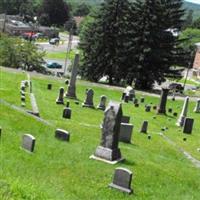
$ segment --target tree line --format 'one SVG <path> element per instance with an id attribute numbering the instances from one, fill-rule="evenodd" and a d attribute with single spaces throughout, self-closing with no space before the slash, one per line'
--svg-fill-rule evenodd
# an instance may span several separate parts
<path id="1" fill-rule="evenodd" d="M 110 84 L 118 84 L 123 81 L 129 84 L 135 83 L 135 87 L 139 89 L 151 89 L 155 81 L 162 83 L 168 77 L 179 77 L 181 72 L 181 67 L 187 67 L 189 58 L 189 52 L 185 52 L 181 45 L 182 41 L 172 34 L 172 30 L 180 31 L 184 23 L 183 18 L 185 11 L 182 6 L 183 4 L 182 0 L 137 0 L 133 2 L 126 0 L 108 0 L 102 3 L 100 9 L 93 15 L 91 20 L 85 26 L 80 34 L 81 40 L 80 48 L 82 49 L 83 55 L 82 63 L 80 71 L 81 75 L 91 81 L 98 81 L 102 76 L 107 76 Z"/>

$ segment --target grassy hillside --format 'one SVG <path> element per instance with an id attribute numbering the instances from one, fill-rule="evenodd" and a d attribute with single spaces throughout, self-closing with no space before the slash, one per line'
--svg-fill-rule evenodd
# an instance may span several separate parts
<path id="1" fill-rule="evenodd" d="M 55 100 L 58 94 L 58 90 L 61 86 L 66 87 L 63 80 L 58 80 L 51 78 L 40 76 L 32 76 L 33 90 L 36 97 L 41 115 L 41 117 L 48 121 L 51 125 L 45 125 L 31 117 L 0 103 L 1 109 L 0 126 L 3 128 L 0 146 L 1 157 L 0 168 L 0 199 L 5 200 L 107 200 L 119 200 L 126 199 L 143 200 L 147 199 L 156 200 L 189 200 L 198 200 L 200 195 L 200 171 L 175 147 L 162 138 L 159 134 L 162 127 L 167 125 L 168 129 L 165 134 L 175 142 L 178 146 L 183 148 L 196 158 L 200 160 L 200 154 L 197 150 L 200 146 L 200 121 L 199 114 L 192 113 L 195 104 L 191 102 L 189 108 L 189 115 L 195 119 L 195 123 L 194 130 L 192 135 L 183 135 L 179 128 L 174 123 L 178 120 L 170 114 L 167 116 L 158 116 L 154 119 L 155 111 L 148 113 L 144 113 L 144 104 L 136 109 L 131 103 L 122 105 L 124 114 L 131 116 L 131 121 L 134 125 L 134 131 L 132 140 L 132 144 L 119 143 L 124 158 L 126 158 L 125 162 L 113 166 L 97 161 L 88 159 L 95 150 L 100 141 L 100 130 L 99 125 L 102 121 L 104 112 L 96 110 L 84 108 L 71 101 L 72 115 L 72 120 L 66 120 L 62 118 L 62 111 L 64 106 L 55 104 Z M 25 79 L 25 74 L 8 72 L 1 68 L 1 78 L 0 93 L 1 99 L 16 105 L 20 107 L 19 94 L 20 81 Z M 119 166 L 127 168 L 134 172 L 134 177 L 132 185 L 135 193 L 132 197 L 107 187 L 112 180 L 114 169 Z M 97 106 L 100 96 L 104 94 L 110 99 L 118 101 L 121 95 L 121 91 L 115 89 L 97 86 L 89 82 L 79 81 L 77 87 L 77 95 L 81 102 L 85 99 L 85 89 L 89 87 L 94 89 L 95 93 L 94 99 Z M 30 154 L 20 149 L 21 138 L 24 133 L 30 133 L 36 137 L 36 146 L 34 154 Z M 71 141 L 67 143 L 59 141 L 54 138 L 54 132 L 56 128 L 62 128 L 71 132 Z M 143 120 L 149 120 L 149 134 L 152 135 L 152 139 L 148 140 L 147 135 L 138 133 Z M 180 112 L 183 102 L 179 101 L 173 102 L 169 100 L 168 107 L 172 107 L 174 111 Z M 146 96 L 145 103 L 158 104 L 160 99 Z M 53 90 L 49 92 L 46 88 L 48 83 L 53 83 Z M 187 137 L 187 142 L 183 142 L 183 137 Z M 140 92 L 136 96 L 141 97 Z"/>

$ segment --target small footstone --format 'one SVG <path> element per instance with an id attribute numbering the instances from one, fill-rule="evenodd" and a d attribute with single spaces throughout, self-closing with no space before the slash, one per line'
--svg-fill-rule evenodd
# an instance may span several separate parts
<path id="1" fill-rule="evenodd" d="M 137 109 L 139 106 L 139 104 L 137 103 L 135 104 L 134 104 Z"/>
<path id="2" fill-rule="evenodd" d="M 147 133 L 148 123 L 148 121 L 144 121 L 142 124 L 142 126 L 140 132 L 143 133 Z"/>
<path id="3" fill-rule="evenodd" d="M 115 171 L 113 179 L 113 181 L 110 185 L 109 183 L 109 187 L 114 188 L 121 191 L 126 193 L 130 194 L 134 191 L 131 188 L 132 176 L 132 172 L 127 169 L 123 168 L 116 168 Z"/>
<path id="4" fill-rule="evenodd" d="M 60 140 L 65 141 L 69 141 L 70 140 L 70 136 L 69 132 L 66 131 L 61 129 L 56 129 L 55 133 L 55 137 Z"/>
<path id="5" fill-rule="evenodd" d="M 52 90 L 52 84 L 48 84 L 47 87 L 48 90 Z"/>
<path id="6" fill-rule="evenodd" d="M 187 138 L 183 138 L 183 141 L 187 141 Z"/>
<path id="7" fill-rule="evenodd" d="M 178 114 L 176 112 L 172 114 L 174 115 L 172 116 L 177 117 Z"/>
<path id="8" fill-rule="evenodd" d="M 172 113 L 172 108 L 169 108 L 168 111 L 170 113 Z"/>
<path id="9" fill-rule="evenodd" d="M 157 106 L 153 106 L 153 110 L 156 110 L 157 108 Z"/>
<path id="10" fill-rule="evenodd" d="M 151 135 L 148 135 L 147 137 L 150 141 L 151 139 Z"/>
<path id="11" fill-rule="evenodd" d="M 63 118 L 70 119 L 71 119 L 71 114 L 72 112 L 70 108 L 69 107 L 69 102 L 67 102 L 67 104 L 65 108 L 63 110 Z"/>
<path id="12" fill-rule="evenodd" d="M 65 80 L 65 84 L 68 85 L 69 84 L 69 80 L 67 80 L 69 79 Z"/>
<path id="13" fill-rule="evenodd" d="M 73 102 L 77 105 L 79 105 L 79 101 L 77 101 Z"/>
<path id="14" fill-rule="evenodd" d="M 156 116 L 153 116 L 153 119 L 156 119 Z"/>

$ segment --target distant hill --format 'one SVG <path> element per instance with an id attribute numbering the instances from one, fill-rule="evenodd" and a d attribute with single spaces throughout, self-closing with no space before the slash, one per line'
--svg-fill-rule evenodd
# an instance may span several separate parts
<path id="1" fill-rule="evenodd" d="M 184 8 L 188 10 L 193 10 L 194 12 L 194 13 L 193 15 L 195 20 L 197 18 L 200 17 L 200 4 L 198 4 L 187 2 L 185 0 L 184 4 Z"/>

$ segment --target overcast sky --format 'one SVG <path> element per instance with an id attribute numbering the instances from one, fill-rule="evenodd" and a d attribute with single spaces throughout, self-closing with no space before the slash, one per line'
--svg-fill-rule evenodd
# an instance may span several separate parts
<path id="1" fill-rule="evenodd" d="M 186 1 L 194 3 L 196 3 L 200 4 L 200 0 L 186 0 Z"/>

